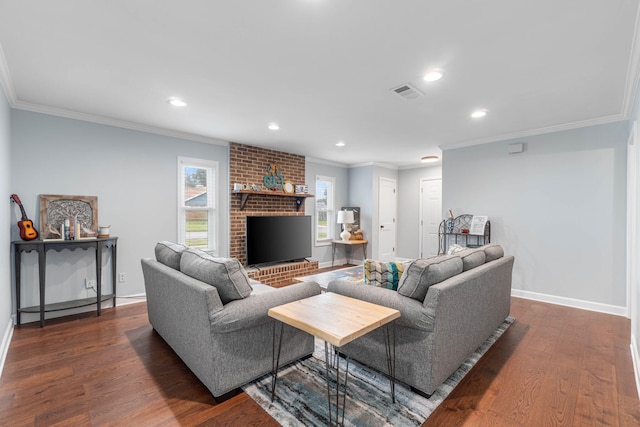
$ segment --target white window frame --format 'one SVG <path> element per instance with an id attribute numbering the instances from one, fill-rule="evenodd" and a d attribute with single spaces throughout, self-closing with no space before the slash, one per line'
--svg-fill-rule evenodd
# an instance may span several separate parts
<path id="1" fill-rule="evenodd" d="M 218 255 L 219 242 L 218 223 L 219 225 L 218 198 L 217 183 L 219 182 L 218 175 L 219 168 L 217 161 L 202 159 L 183 157 L 178 156 L 178 212 L 177 216 L 178 220 L 178 241 L 184 245 L 186 241 L 186 212 L 192 210 L 208 210 L 208 234 L 207 238 L 208 242 L 206 251 L 214 255 Z M 185 184 L 184 180 L 185 176 L 184 169 L 188 167 L 204 168 L 208 170 L 207 175 L 207 207 L 189 207 L 185 206 L 184 189 Z"/>
<path id="2" fill-rule="evenodd" d="M 321 210 L 319 210 L 317 202 L 315 203 L 314 212 L 315 210 L 314 233 L 315 246 L 328 246 L 335 239 L 336 229 L 335 189 L 335 177 L 316 175 L 316 198 L 318 197 L 317 184 L 320 181 L 330 184 L 327 189 L 327 203 L 326 207 L 327 217 L 327 238 L 318 238 L 318 225 Z"/>

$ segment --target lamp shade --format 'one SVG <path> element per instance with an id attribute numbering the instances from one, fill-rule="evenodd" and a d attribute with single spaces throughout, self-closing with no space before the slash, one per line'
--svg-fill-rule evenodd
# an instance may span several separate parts
<path id="1" fill-rule="evenodd" d="M 354 215 L 353 211 L 348 211 L 344 210 L 342 211 L 338 211 L 337 222 L 337 223 L 342 224 L 352 224 L 354 221 Z"/>

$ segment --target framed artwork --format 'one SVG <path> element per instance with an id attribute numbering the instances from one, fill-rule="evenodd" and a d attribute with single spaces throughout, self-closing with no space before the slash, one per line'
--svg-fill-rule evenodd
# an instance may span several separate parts
<path id="1" fill-rule="evenodd" d="M 98 229 L 98 213 L 97 196 L 79 196 L 57 195 L 39 195 L 40 209 L 40 233 L 43 239 L 54 239 L 61 238 L 60 233 L 61 226 L 67 218 L 76 218 L 80 224 L 81 228 L 80 237 L 96 237 Z"/>

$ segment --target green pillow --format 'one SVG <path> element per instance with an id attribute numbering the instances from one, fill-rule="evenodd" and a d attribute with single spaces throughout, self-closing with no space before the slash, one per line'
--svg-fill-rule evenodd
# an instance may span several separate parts
<path id="1" fill-rule="evenodd" d="M 364 263 L 364 283 L 366 284 L 389 289 L 397 290 L 400 277 L 401 277 L 404 270 L 404 263 L 398 262 L 378 262 L 367 258 Z"/>

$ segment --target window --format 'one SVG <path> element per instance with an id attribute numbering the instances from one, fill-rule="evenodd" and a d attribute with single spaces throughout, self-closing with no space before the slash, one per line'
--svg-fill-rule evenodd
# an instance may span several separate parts
<path id="1" fill-rule="evenodd" d="M 217 243 L 218 235 L 217 231 L 218 215 L 216 208 L 216 190 L 218 163 L 213 161 L 178 157 L 178 236 L 179 242 L 189 246 L 217 253 Z"/>
<path id="2" fill-rule="evenodd" d="M 334 190 L 335 184 L 335 178 L 323 176 L 316 176 L 316 180 L 315 199 L 316 203 L 315 214 L 315 235 L 316 245 L 328 245 L 334 239 L 335 233 L 335 194 Z"/>

